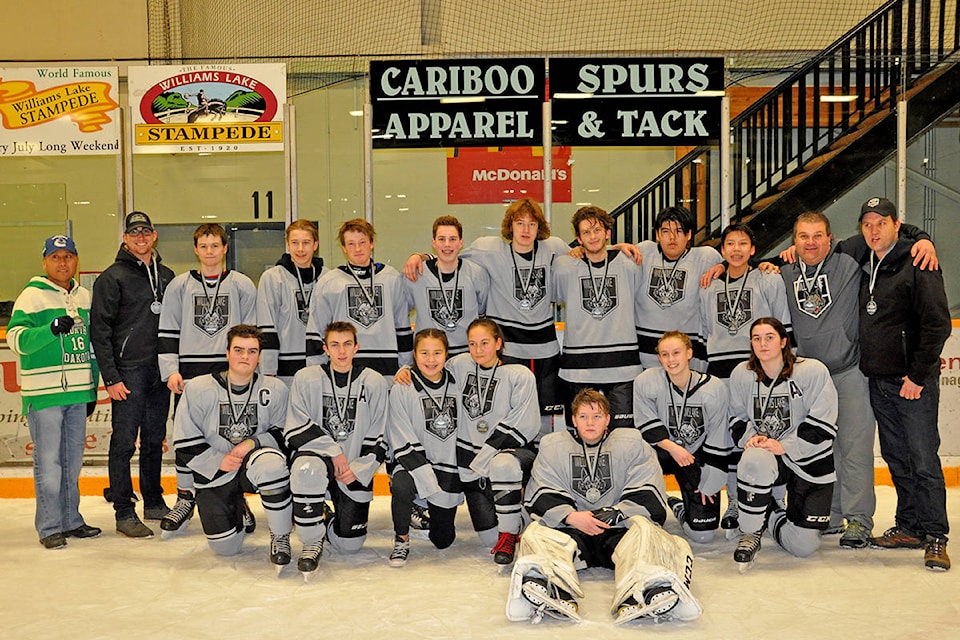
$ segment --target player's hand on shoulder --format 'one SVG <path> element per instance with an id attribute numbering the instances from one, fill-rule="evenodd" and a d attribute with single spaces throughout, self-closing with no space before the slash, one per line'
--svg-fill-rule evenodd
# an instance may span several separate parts
<path id="1" fill-rule="evenodd" d="M 406 261 L 403 268 L 403 274 L 410 282 L 416 282 L 423 271 L 423 264 L 425 261 L 422 254 L 414 253 Z"/>
<path id="2" fill-rule="evenodd" d="M 392 381 L 396 384 L 400 384 L 406 386 L 411 386 L 412 382 L 412 374 L 410 368 L 406 366 L 399 368 Z"/>
<path id="3" fill-rule="evenodd" d="M 705 288 L 709 287 L 711 283 L 725 273 L 725 267 L 722 263 L 713 266 L 704 273 L 700 280 L 700 287 Z"/>

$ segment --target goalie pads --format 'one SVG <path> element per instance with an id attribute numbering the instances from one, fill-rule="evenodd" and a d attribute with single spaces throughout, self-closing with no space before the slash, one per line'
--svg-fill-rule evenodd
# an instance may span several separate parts
<path id="1" fill-rule="evenodd" d="M 611 611 L 616 616 L 622 605 L 631 597 L 639 604 L 627 614 L 618 616 L 617 624 L 638 618 L 651 618 L 657 621 L 670 620 L 694 620 L 702 614 L 702 608 L 692 594 L 689 587 L 692 578 L 693 555 L 686 539 L 670 534 L 640 515 L 629 518 L 629 529 L 614 550 L 613 559 L 615 565 L 616 589 Z M 653 592 L 658 587 L 668 587 L 676 593 L 679 602 L 668 611 L 658 614 L 662 603 L 655 600 L 648 603 L 644 593 Z"/>
<path id="2" fill-rule="evenodd" d="M 569 536 L 561 532 L 534 522 L 525 529 L 521 537 L 518 556 L 511 575 L 511 583 L 506 606 L 506 617 L 512 621 L 533 621 L 538 615 L 538 609 L 523 593 L 523 578 L 530 576 L 540 577 L 546 580 L 549 596 L 554 593 L 552 586 L 556 586 L 568 592 L 576 599 L 583 596 L 578 577 L 573 561 L 577 548 L 575 541 Z M 579 620 L 579 615 L 567 607 L 562 607 L 559 612 L 575 620 Z"/>

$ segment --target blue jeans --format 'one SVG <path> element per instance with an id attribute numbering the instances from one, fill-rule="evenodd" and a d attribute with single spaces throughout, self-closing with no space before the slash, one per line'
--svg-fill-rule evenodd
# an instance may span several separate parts
<path id="1" fill-rule="evenodd" d="M 140 488 L 146 507 L 157 506 L 163 502 L 160 477 L 164 440 L 166 436 L 166 425 L 171 393 L 160 379 L 159 370 L 156 365 L 134 367 L 123 367 L 119 369 L 122 380 L 130 393 L 125 401 L 112 401 L 112 431 L 109 448 L 108 467 L 113 503 L 118 519 L 134 514 L 133 492 L 129 462 L 135 453 L 138 434 L 140 439 L 139 464 Z"/>
<path id="2" fill-rule="evenodd" d="M 84 521 L 78 510 L 80 498 L 78 483 L 85 443 L 86 425 L 86 404 L 74 404 L 27 411 L 27 421 L 34 447 L 32 456 L 36 502 L 35 527 L 41 539 L 53 534 L 73 530 L 83 525 Z"/>
<path id="3" fill-rule="evenodd" d="M 922 538 L 926 535 L 945 538 L 949 530 L 947 518 L 945 484 L 938 452 L 940 441 L 938 429 L 939 383 L 937 376 L 932 376 L 924 384 L 920 399 L 908 400 L 898 396 L 903 380 L 898 377 L 878 377 L 869 379 L 870 399 L 877 420 L 881 454 L 888 466 L 897 493 L 896 524 L 906 532 Z"/>

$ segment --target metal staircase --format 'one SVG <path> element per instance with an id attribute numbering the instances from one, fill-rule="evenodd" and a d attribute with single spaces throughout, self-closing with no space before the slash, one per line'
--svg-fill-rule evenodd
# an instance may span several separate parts
<path id="1" fill-rule="evenodd" d="M 896 104 L 903 99 L 908 100 L 907 140 L 915 139 L 960 106 L 960 43 L 959 0 L 891 0 L 731 120 L 732 198 L 730 220 L 748 222 L 756 235 L 759 256 L 790 234 L 795 217 L 804 211 L 820 210 L 856 185 L 896 151 L 897 129 Z M 715 239 L 721 230 L 719 152 L 716 147 L 698 146 L 611 212 L 617 219 L 616 240 L 632 242 L 653 237 L 652 221 L 661 208 L 680 203 L 690 209 L 698 219 L 697 243 Z"/>

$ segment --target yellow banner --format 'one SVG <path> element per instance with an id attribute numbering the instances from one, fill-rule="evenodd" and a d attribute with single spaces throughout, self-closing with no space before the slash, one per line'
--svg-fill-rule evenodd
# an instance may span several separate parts
<path id="1" fill-rule="evenodd" d="M 204 144 L 223 143 L 237 144 L 262 143 L 281 143 L 283 139 L 283 122 L 250 122 L 248 123 L 155 124 L 136 124 L 135 129 L 136 145 Z"/>
<path id="2" fill-rule="evenodd" d="M 77 124 L 82 133 L 100 132 L 105 124 L 112 122 L 108 113 L 119 106 L 110 96 L 111 85 L 100 82 L 76 82 L 42 90 L 38 92 L 34 83 L 20 80 L 3 82 L 0 77 L 0 116 L 6 129 L 12 130 L 38 126 L 57 119 L 68 117 Z"/>

